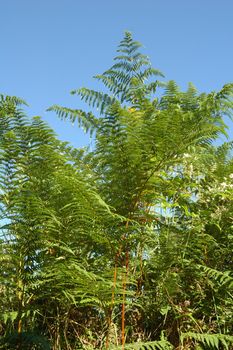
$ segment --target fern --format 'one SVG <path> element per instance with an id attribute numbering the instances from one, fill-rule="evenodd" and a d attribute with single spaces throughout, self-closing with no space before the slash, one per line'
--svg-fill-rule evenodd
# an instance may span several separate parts
<path id="1" fill-rule="evenodd" d="M 232 113 L 232 84 L 227 84 L 218 92 L 199 94 L 191 83 L 186 91 L 181 91 L 175 81 L 163 83 L 157 80 L 162 74 L 152 67 L 148 57 L 140 52 L 140 46 L 127 31 L 119 46 L 112 67 L 94 78 L 104 85 L 104 91 L 85 88 L 71 91 L 90 106 L 91 112 L 54 105 L 48 110 L 54 111 L 63 120 L 67 119 L 95 135 L 95 151 L 78 150 L 56 138 L 54 131 L 38 117 L 29 119 L 20 108 L 25 101 L 12 97 L 0 96 L 0 214 L 1 221 L 0 260 L 2 267 L 0 274 L 0 334 L 17 334 L 13 346 L 20 348 L 20 336 L 26 347 L 37 348 L 44 337 L 49 339 L 54 348 L 71 349 L 78 348 L 95 349 L 114 348 L 113 344 L 121 344 L 121 349 L 171 349 L 176 347 L 201 345 L 210 348 L 230 347 L 232 330 L 232 276 L 230 271 L 232 263 L 232 161 L 230 143 L 216 150 L 212 144 L 221 134 L 226 135 L 226 127 L 223 117 Z M 31 329 L 39 329 L 41 338 L 33 341 L 27 337 Z M 169 341 L 163 335 L 160 340 L 154 341 L 164 329 Z M 134 342 L 138 339 L 148 339 L 144 342 Z M 157 88 L 163 88 L 158 95 Z"/>
<path id="2" fill-rule="evenodd" d="M 64 107 L 59 107 L 61 106 L 54 105 L 47 109 L 47 111 L 52 111 L 56 112 L 59 118 L 63 120 L 69 119 L 72 124 L 74 124 L 76 120 L 77 121 L 79 126 L 86 132 L 90 132 L 91 135 L 97 127 L 98 123 L 97 119 L 96 119 L 92 113 L 85 113 L 84 111 L 80 110 L 76 110 Z"/>
<path id="3" fill-rule="evenodd" d="M 231 271 L 224 271 L 224 272 L 205 266 L 203 266 L 199 265 L 200 270 L 202 270 L 208 277 L 217 281 L 222 286 L 228 287 L 230 291 L 233 287 L 233 278 L 231 275 Z"/>
<path id="4" fill-rule="evenodd" d="M 186 333 L 182 333 L 181 336 L 181 342 L 183 343 L 185 339 L 192 339 L 195 341 L 211 348 L 217 349 L 221 349 L 221 345 L 222 346 L 226 349 L 230 349 L 231 344 L 233 344 L 233 337 L 229 335 L 219 334 L 213 334 L 197 333 L 190 332 Z"/>
<path id="5" fill-rule="evenodd" d="M 23 338 L 27 334 L 21 331 L 35 325 L 34 317 L 27 311 L 31 309 L 42 315 L 40 300 L 48 294 L 48 300 L 55 299 L 57 289 L 54 285 L 54 281 L 59 277 L 59 292 L 62 297 L 61 287 L 66 285 L 61 282 L 69 275 L 62 274 L 63 269 L 66 265 L 69 254 L 63 250 L 60 238 L 64 240 L 69 237 L 70 250 L 74 247 L 76 252 L 80 249 L 79 244 L 85 245 L 89 255 L 95 254 L 97 246 L 109 246 L 109 238 L 106 234 L 104 239 L 94 238 L 97 230 L 104 232 L 105 220 L 109 223 L 121 220 L 112 214 L 110 209 L 97 194 L 92 186 L 84 182 L 84 178 L 75 171 L 68 160 L 61 152 L 60 143 L 56 139 L 53 131 L 37 117 L 30 123 L 25 116 L 18 120 L 20 112 L 13 106 L 10 115 L 7 109 L 2 114 L 2 122 L 9 121 L 6 128 L 2 128 L 1 149 L 1 183 L 2 219 L 7 223 L 2 226 L 2 233 L 1 250 L 7 258 L 7 263 L 0 275 L 1 287 L 1 295 L 4 299 L 4 317 L 2 326 L 10 331 L 16 327 Z M 79 270 L 77 281 L 74 285 L 73 292 L 68 299 L 68 291 L 71 279 L 68 283 L 67 294 L 63 294 L 63 299 L 70 300 L 75 297 L 82 304 L 91 304 L 98 305 L 96 294 L 86 295 L 86 287 L 91 290 L 90 286 L 95 276 L 93 272 L 84 268 Z M 105 281 L 99 277 L 99 290 Z M 84 279 L 89 275 L 93 277 L 91 282 Z M 4 279 L 6 275 L 10 277 L 10 283 Z M 75 262 L 72 266 L 78 269 L 79 265 Z M 107 292 L 111 294 L 111 285 Z M 86 243 L 82 241 L 86 236 Z M 37 321 L 42 322 L 38 316 Z M 0 258 L 4 257 L 1 252 Z M 7 300 L 9 296 L 11 303 Z"/>
<path id="6" fill-rule="evenodd" d="M 161 350 L 169 350 L 173 349 L 172 345 L 167 341 L 164 341 L 162 340 L 160 341 L 142 342 L 129 344 L 125 344 L 124 350 L 156 350 L 158 349 Z M 123 348 L 121 347 L 110 347 L 111 350 L 120 350 Z"/>
<path id="7" fill-rule="evenodd" d="M 135 349 L 136 350 L 170 350 L 174 349 L 174 348 L 171 343 L 167 340 L 163 333 L 162 333 L 160 338 L 162 339 L 156 341 L 138 342 L 133 343 L 129 344 L 126 343 L 124 349 L 127 350 Z M 117 347 L 111 346 L 110 349 L 113 350 L 122 349 L 122 347 Z"/>

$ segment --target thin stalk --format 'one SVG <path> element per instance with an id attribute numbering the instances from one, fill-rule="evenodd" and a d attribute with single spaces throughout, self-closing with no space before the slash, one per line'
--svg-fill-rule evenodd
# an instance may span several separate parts
<path id="1" fill-rule="evenodd" d="M 122 304 L 121 319 L 121 334 L 122 350 L 124 350 L 125 346 L 125 311 L 126 293 L 127 279 L 128 275 L 129 261 L 129 253 L 128 249 L 126 249 L 125 256 L 125 273 L 123 272 L 122 284 L 123 288 Z M 129 222 L 128 220 L 126 223 L 126 230 L 127 230 Z M 124 238 L 125 239 L 126 237 L 126 233 Z"/>
<path id="2" fill-rule="evenodd" d="M 18 337 L 17 350 L 21 350 L 22 348 L 22 338 L 23 324 L 22 320 L 24 303 L 24 286 L 22 278 L 23 270 L 23 262 L 21 258 L 20 258 L 18 274 L 17 289 L 18 306 L 17 323 L 17 331 Z"/>
<path id="3" fill-rule="evenodd" d="M 106 339 L 106 349 L 108 349 L 110 344 L 109 343 L 109 333 L 112 322 L 112 316 L 113 310 L 115 299 L 115 293 L 117 277 L 117 265 L 119 253 L 117 253 L 115 259 L 115 265 L 114 269 L 113 284 L 112 291 L 111 304 L 110 313 L 108 321 L 108 331 Z"/>
<path id="4" fill-rule="evenodd" d="M 122 331 L 121 335 L 122 343 L 122 350 L 124 350 L 125 346 L 125 311 L 126 293 L 127 279 L 128 275 L 129 263 L 129 252 L 127 249 L 126 253 L 125 264 L 125 274 L 123 271 L 123 289 L 122 306 Z"/>

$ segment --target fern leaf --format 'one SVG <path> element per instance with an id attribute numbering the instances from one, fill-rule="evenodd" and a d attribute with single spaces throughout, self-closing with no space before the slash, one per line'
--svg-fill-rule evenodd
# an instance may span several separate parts
<path id="1" fill-rule="evenodd" d="M 98 126 L 98 121 L 94 116 L 92 113 L 87 113 L 81 110 L 76 110 L 56 105 L 54 105 L 49 108 L 46 110 L 56 112 L 59 118 L 63 120 L 69 119 L 73 125 L 75 121 L 77 121 L 79 126 L 86 132 L 90 131 L 91 134 L 95 131 Z"/>
<path id="2" fill-rule="evenodd" d="M 226 349 L 230 349 L 229 345 L 233 345 L 233 336 L 221 334 L 216 334 L 198 333 L 189 332 L 185 333 L 181 333 L 181 342 L 183 343 L 184 340 L 189 338 L 194 340 L 204 345 L 205 346 L 206 345 L 215 349 L 220 349 L 220 344 L 224 345 L 225 350 Z"/>

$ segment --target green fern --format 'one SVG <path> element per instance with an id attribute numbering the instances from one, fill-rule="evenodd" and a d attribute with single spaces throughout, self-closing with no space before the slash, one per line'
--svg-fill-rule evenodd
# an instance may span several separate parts
<path id="1" fill-rule="evenodd" d="M 61 119 L 67 119 L 95 135 L 95 151 L 78 150 L 56 138 L 55 133 L 39 117 L 27 118 L 21 108 L 23 101 L 14 97 L 0 96 L 0 217 L 1 221 L 0 260 L 2 267 L 0 274 L 0 331 L 6 335 L 17 333 L 15 341 L 20 349 L 19 335 L 26 340 L 31 329 L 39 329 L 41 336 L 50 339 L 53 348 L 72 349 L 77 348 L 104 349 L 106 345 L 121 344 L 127 349 L 171 349 L 180 346 L 195 346 L 199 344 L 206 348 L 231 347 L 232 321 L 232 276 L 230 272 L 232 263 L 232 190 L 231 181 L 233 170 L 229 144 L 217 150 L 212 144 L 221 134 L 226 135 L 226 127 L 223 117 L 232 113 L 232 84 L 227 84 L 218 92 L 199 94 L 191 84 L 184 93 L 173 80 L 163 84 L 157 80 L 163 75 L 152 67 L 148 57 L 139 52 L 141 45 L 126 31 L 112 67 L 94 78 L 104 85 L 104 92 L 83 88 L 73 91 L 91 107 L 91 112 L 54 105 L 49 110 L 56 112 Z M 163 329 L 172 344 L 164 337 L 155 341 Z M 137 339 L 148 339 L 148 342 L 133 342 Z M 32 340 L 29 346 L 36 348 Z M 156 93 L 161 86 L 162 92 Z"/>
<path id="2" fill-rule="evenodd" d="M 170 350 L 174 349 L 174 348 L 171 343 L 167 340 L 163 333 L 162 332 L 161 339 L 156 341 L 138 342 L 132 343 L 130 344 L 126 343 L 124 347 L 125 350 Z M 113 350 L 119 350 L 123 348 L 119 346 L 117 347 L 111 346 L 110 349 Z"/>
<path id="3" fill-rule="evenodd" d="M 76 120 L 77 121 L 79 126 L 82 127 L 85 132 L 86 132 L 90 131 L 91 135 L 97 127 L 98 125 L 98 121 L 94 116 L 92 113 L 85 113 L 84 111 L 80 110 L 76 110 L 64 107 L 59 107 L 61 106 L 54 105 L 47 109 L 48 111 L 52 111 L 56 112 L 59 118 L 63 120 L 68 119 L 69 119 L 72 124 L 74 124 Z"/>
<path id="4" fill-rule="evenodd" d="M 203 271 L 208 277 L 217 281 L 218 281 L 221 286 L 224 286 L 228 288 L 229 290 L 233 289 L 233 278 L 231 275 L 231 271 L 224 271 L 224 272 L 205 266 L 203 266 L 199 265 L 199 269 Z"/>
<path id="5" fill-rule="evenodd" d="M 231 349 L 231 345 L 233 344 L 233 337 L 229 335 L 219 334 L 214 334 L 198 333 L 188 332 L 186 333 L 182 333 L 181 336 L 181 342 L 183 343 L 185 339 L 192 339 L 196 342 L 200 343 L 205 346 L 216 349 L 221 349 L 223 345 L 224 349 Z"/>

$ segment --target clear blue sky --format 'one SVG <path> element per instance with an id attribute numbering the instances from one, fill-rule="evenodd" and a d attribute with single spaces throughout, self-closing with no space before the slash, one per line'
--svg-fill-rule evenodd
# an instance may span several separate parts
<path id="1" fill-rule="evenodd" d="M 168 79 L 175 79 L 183 90 L 191 80 L 200 92 L 220 89 L 224 83 L 233 82 L 233 0 L 228 0 L 73 0 L 1 0 L 0 13 L 1 50 L 0 61 L 0 93 L 23 97 L 30 105 L 26 112 L 31 116 L 39 115 L 49 123 L 63 140 L 69 140 L 76 146 L 83 146 L 90 141 L 75 127 L 66 122 L 60 122 L 54 113 L 45 112 L 53 103 L 78 108 L 83 107 L 78 98 L 69 94 L 70 90 L 84 86 L 98 88 L 92 76 L 102 72 L 110 67 L 117 46 L 125 30 L 131 31 L 136 39 L 144 44 L 144 52 L 150 56 L 153 66 L 161 70 Z M 233 123 L 229 123 L 231 137 L 233 137 Z"/>

